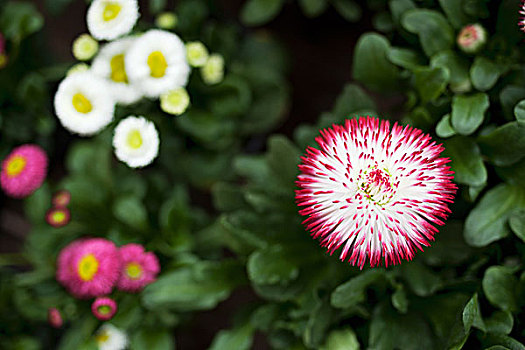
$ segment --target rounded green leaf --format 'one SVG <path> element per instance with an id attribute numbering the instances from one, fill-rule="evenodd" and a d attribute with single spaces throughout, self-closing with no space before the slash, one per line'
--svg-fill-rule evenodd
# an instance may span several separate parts
<path id="1" fill-rule="evenodd" d="M 458 95 L 454 96 L 452 104 L 451 124 L 458 133 L 464 135 L 470 135 L 483 123 L 484 115 L 489 106 L 489 99 L 487 94 L 479 93 L 468 96 Z"/>
<path id="2" fill-rule="evenodd" d="M 472 326 L 473 326 L 481 330 L 485 331 L 485 325 L 482 317 L 478 300 L 478 296 L 476 292 L 464 308 L 462 317 L 465 331 L 467 333 L 469 332 Z"/>
<path id="3" fill-rule="evenodd" d="M 443 138 L 447 138 L 456 134 L 456 132 L 452 127 L 450 121 L 450 114 L 446 114 L 438 123 L 436 127 L 436 133 L 439 137 Z"/>
<path id="4" fill-rule="evenodd" d="M 476 89 L 482 91 L 486 91 L 493 87 L 497 81 L 501 73 L 499 67 L 494 63 L 485 57 L 477 56 L 470 70 L 470 76 L 472 83 Z"/>
<path id="5" fill-rule="evenodd" d="M 493 163 L 498 166 L 508 166 L 517 162 L 525 156 L 525 125 L 517 122 L 509 122 L 497 128 L 490 133 L 479 138 L 479 144 L 484 155 L 488 156 Z"/>
<path id="6" fill-rule="evenodd" d="M 425 59 L 419 53 L 413 50 L 404 48 L 391 47 L 387 55 L 388 59 L 393 63 L 397 65 L 406 69 L 413 70 L 419 67 L 425 66 Z"/>
<path id="7" fill-rule="evenodd" d="M 152 349 L 159 350 L 171 350 L 175 348 L 175 343 L 173 338 L 169 331 L 167 330 L 141 328 L 134 334 L 130 343 L 131 347 L 131 350 L 148 350 Z"/>
<path id="8" fill-rule="evenodd" d="M 304 14 L 309 17 L 314 17 L 318 16 L 324 12 L 327 7 L 329 1 L 325 0 L 299 0 L 299 4 Z"/>
<path id="9" fill-rule="evenodd" d="M 484 294 L 491 304 L 505 311 L 513 311 L 517 309 L 516 290 L 518 282 L 516 278 L 507 267 L 501 266 L 490 266 L 485 272 L 482 283 Z"/>
<path id="10" fill-rule="evenodd" d="M 478 146 L 471 138 L 460 136 L 457 136 L 445 141 L 445 154 L 451 158 L 451 169 L 455 172 L 454 177 L 455 182 L 472 186 L 479 186 L 483 184 L 487 181 L 487 172 L 482 159 Z"/>
<path id="11" fill-rule="evenodd" d="M 514 114 L 516 118 L 516 120 L 520 123 L 525 124 L 525 100 L 521 100 L 515 107 L 514 110 Z"/>
<path id="12" fill-rule="evenodd" d="M 280 11 L 284 3 L 284 0 L 248 0 L 244 5 L 240 12 L 241 20 L 245 25 L 252 26 L 256 26 L 261 25 L 273 19 Z"/>
<path id="13" fill-rule="evenodd" d="M 428 67 L 414 69 L 415 82 L 415 86 L 419 93 L 423 102 L 428 102 L 437 99 L 445 90 L 450 78 L 450 74 L 448 69 L 441 67 L 436 67 L 432 68 Z"/>
<path id="14" fill-rule="evenodd" d="M 509 223 L 511 229 L 521 240 L 525 242 L 525 210 L 517 210 L 510 216 Z"/>
<path id="15" fill-rule="evenodd" d="M 331 305 L 337 308 L 345 308 L 353 306 L 365 300 L 365 292 L 368 286 L 381 279 L 384 278 L 384 272 L 380 270 L 368 270 L 340 285 L 335 289 L 331 296 Z"/>
<path id="16" fill-rule="evenodd" d="M 349 22 L 354 22 L 358 21 L 361 17 L 362 11 L 359 5 L 355 2 L 351 0 L 331 0 L 332 4 L 338 13 Z"/>
<path id="17" fill-rule="evenodd" d="M 464 58 L 452 51 L 449 50 L 440 52 L 432 57 L 431 62 L 431 67 L 441 67 L 449 69 L 450 80 L 449 81 L 452 91 L 457 92 L 466 92 L 472 89 L 469 77 L 469 62 Z"/>
<path id="18" fill-rule="evenodd" d="M 325 345 L 320 348 L 320 350 L 360 350 L 360 345 L 357 338 L 355 333 L 352 329 L 348 328 L 343 328 L 332 331 L 328 336 Z"/>
<path id="19" fill-rule="evenodd" d="M 277 245 L 265 249 L 256 251 L 248 258 L 247 269 L 250 280 L 257 284 L 273 284 L 278 283 L 285 284 L 298 277 L 299 271 L 298 267 L 287 259 L 287 254 L 281 246 Z"/>

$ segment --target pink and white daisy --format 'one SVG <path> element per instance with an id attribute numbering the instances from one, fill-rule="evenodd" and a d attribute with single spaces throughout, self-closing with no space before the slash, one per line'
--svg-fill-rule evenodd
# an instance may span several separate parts
<path id="1" fill-rule="evenodd" d="M 48 322 L 52 327 L 57 328 L 61 328 L 63 324 L 63 320 L 61 316 L 61 314 L 59 310 L 55 308 L 49 308 L 48 311 Z"/>
<path id="2" fill-rule="evenodd" d="M 93 313 L 97 319 L 105 321 L 110 319 L 116 314 L 117 310 L 117 303 L 112 299 L 108 297 L 97 297 L 93 303 L 91 308 Z"/>
<path id="3" fill-rule="evenodd" d="M 60 190 L 53 195 L 52 200 L 52 205 L 57 208 L 63 208 L 68 206 L 70 202 L 71 198 L 71 194 L 69 191 L 65 190 Z"/>
<path id="4" fill-rule="evenodd" d="M 113 242 L 100 238 L 91 238 L 78 240 L 65 247 L 60 253 L 57 260 L 57 267 L 56 278 L 72 295 L 78 298 L 89 298 L 110 294 L 116 283 L 120 273 L 120 261 L 117 248 Z"/>
<path id="5" fill-rule="evenodd" d="M 70 213 L 68 209 L 66 208 L 50 208 L 46 213 L 46 214 L 45 218 L 47 223 L 51 226 L 57 228 L 62 227 L 68 224 L 70 220 Z"/>
<path id="6" fill-rule="evenodd" d="M 160 271 L 160 266 L 157 258 L 155 254 L 151 252 L 145 252 L 143 245 L 131 243 L 123 246 L 119 248 L 121 263 L 122 261 L 122 270 L 117 285 L 118 289 L 130 292 L 138 292 L 147 285 L 155 281 L 157 275 Z"/>
<path id="7" fill-rule="evenodd" d="M 457 43 L 460 49 L 466 53 L 474 53 L 478 52 L 481 47 L 486 43 L 487 39 L 487 34 L 485 29 L 479 24 L 471 24 L 462 28 L 457 38 Z"/>
<path id="8" fill-rule="evenodd" d="M 403 127 L 395 123 L 391 129 L 389 122 L 370 117 L 362 117 L 357 119 L 347 120 L 344 126 L 337 125 L 321 131 L 321 136 L 315 138 L 321 149 L 309 147 L 299 166 L 301 172 L 296 183 L 300 189 L 296 191 L 297 205 L 306 207 L 299 212 L 309 217 L 303 222 L 315 238 L 320 237 L 321 243 L 331 254 L 343 245 L 340 258 L 363 268 L 367 257 L 371 266 L 380 265 L 383 258 L 386 266 L 399 263 L 403 259 L 412 260 L 416 248 L 422 250 L 422 246 L 428 246 L 437 230 L 432 224 L 443 225 L 449 211 L 447 204 L 452 202 L 457 188 L 451 181 L 453 173 L 447 165 L 449 158 L 440 158 L 443 147 L 432 141 L 430 136 L 417 129 L 407 126 Z"/>
<path id="9" fill-rule="evenodd" d="M 39 146 L 30 144 L 26 144 L 16 148 L 6 157 L 2 163 L 2 168 L 0 178 L 1 186 L 6 194 L 12 197 L 17 198 L 27 197 L 40 187 L 44 181 L 47 173 L 48 160 L 45 151 Z"/>

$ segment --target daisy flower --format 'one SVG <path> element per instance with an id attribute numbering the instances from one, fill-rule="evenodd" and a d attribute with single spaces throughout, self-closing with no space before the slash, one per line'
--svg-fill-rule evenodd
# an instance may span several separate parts
<path id="1" fill-rule="evenodd" d="M 48 311 L 48 322 L 52 327 L 57 328 L 61 328 L 63 324 L 63 320 L 61 314 L 59 310 L 55 308 L 49 308 Z"/>
<path id="2" fill-rule="evenodd" d="M 186 85 L 190 71 L 186 58 L 186 50 L 184 44 L 177 35 L 166 31 L 158 30 L 150 30 L 137 39 L 126 55 L 125 60 L 126 71 L 131 83 L 135 83 L 140 86 L 146 96 L 154 98 L 158 97 L 163 93 Z"/>
<path id="3" fill-rule="evenodd" d="M 99 40 L 112 40 L 129 33 L 133 28 L 139 17 L 138 4 L 137 0 L 94 0 L 89 7 L 87 14 L 87 25 L 92 36 Z"/>
<path id="4" fill-rule="evenodd" d="M 155 22 L 156 26 L 162 29 L 169 30 L 173 29 L 177 26 L 178 20 L 178 18 L 176 14 L 169 12 L 164 12 L 157 16 L 155 20 Z"/>
<path id="5" fill-rule="evenodd" d="M 178 88 L 180 89 L 173 90 L 163 93 L 160 97 L 160 102 L 161 108 L 164 112 L 175 115 L 179 115 L 185 112 L 190 104 L 190 98 L 185 88 Z"/>
<path id="6" fill-rule="evenodd" d="M 123 104 L 131 104 L 138 101 L 142 97 L 142 93 L 139 88 L 129 83 L 128 77 L 126 73 L 125 64 L 125 56 L 135 39 L 131 37 L 120 39 L 107 44 L 102 48 L 97 56 L 94 60 L 91 68 L 94 74 L 106 80 L 111 91 L 116 101 Z"/>
<path id="7" fill-rule="evenodd" d="M 5 48 L 5 39 L 2 33 L 0 33 L 0 69 L 6 66 L 8 61 L 8 60 Z"/>
<path id="8" fill-rule="evenodd" d="M 3 161 L 0 177 L 1 186 L 6 194 L 14 198 L 23 198 L 28 196 L 40 187 L 44 181 L 47 173 L 48 160 L 45 152 L 40 146 L 29 144 L 16 147 Z"/>
<path id="9" fill-rule="evenodd" d="M 91 135 L 100 131 L 112 121 L 115 107 L 115 102 L 105 81 L 90 72 L 77 73 L 67 76 L 60 84 L 54 99 L 54 105 L 57 116 L 63 126 L 70 131 L 82 135 Z"/>
<path id="10" fill-rule="evenodd" d="M 115 154 L 117 158 L 132 168 L 143 167 L 150 164 L 154 160 L 158 154 L 159 146 L 159 136 L 154 124 L 143 117 L 130 116 L 121 120 L 115 129 L 113 139 L 113 146 L 115 150 Z"/>
<path id="11" fill-rule="evenodd" d="M 201 42 L 195 41 L 197 42 L 190 42 L 186 44 L 187 57 L 189 64 L 193 67 L 201 67 L 205 65 L 208 59 L 209 55 L 207 48 Z"/>
<path id="12" fill-rule="evenodd" d="M 464 27 L 462 29 L 458 35 L 457 39 L 457 43 L 460 49 L 466 53 L 474 53 L 478 52 L 481 47 L 486 43 L 487 38 L 487 34 L 485 29 L 479 24 L 472 24 Z"/>
<path id="13" fill-rule="evenodd" d="M 71 198 L 71 194 L 69 191 L 65 190 L 61 190 L 53 194 L 52 200 L 52 204 L 54 207 L 61 208 L 67 207 L 69 205 Z"/>
<path id="14" fill-rule="evenodd" d="M 222 56 L 218 54 L 213 54 L 209 56 L 209 57 L 204 66 L 201 67 L 201 75 L 203 79 L 206 84 L 211 85 L 216 84 L 222 81 L 224 76 L 224 60 Z"/>
<path id="15" fill-rule="evenodd" d="M 155 281 L 157 275 L 160 271 L 160 266 L 157 258 L 155 254 L 151 252 L 145 252 L 144 247 L 138 244 L 128 244 L 119 248 L 120 257 L 122 262 L 122 269 L 120 277 L 117 283 L 117 288 L 124 291 L 133 292 L 138 292 L 147 285 Z"/>
<path id="16" fill-rule="evenodd" d="M 126 334 L 122 331 L 111 324 L 105 323 L 99 330 L 95 336 L 95 339 L 98 346 L 99 350 L 124 350 L 128 345 L 128 338 Z"/>
<path id="17" fill-rule="evenodd" d="M 72 49 L 74 57 L 79 60 L 83 61 L 90 60 L 97 53 L 99 45 L 97 41 L 92 37 L 88 34 L 82 34 L 74 40 Z"/>
<path id="18" fill-rule="evenodd" d="M 106 297 L 97 297 L 92 304 L 91 308 L 93 313 L 97 319 L 105 321 L 110 319 L 114 316 L 117 311 L 117 303 L 113 299 Z"/>
<path id="19" fill-rule="evenodd" d="M 296 183 L 300 189 L 296 191 L 297 205 L 306 207 L 299 212 L 308 217 L 304 223 L 315 239 L 320 238 L 322 244 L 332 253 L 342 246 L 340 260 L 348 259 L 351 264 L 363 267 L 368 257 L 371 266 L 380 265 L 383 258 L 386 266 L 399 263 L 403 259 L 412 260 L 416 248 L 422 250 L 422 246 L 428 246 L 437 230 L 432 224 L 443 225 L 449 211 L 447 203 L 453 202 L 456 186 L 451 182 L 453 173 L 447 165 L 449 158 L 439 158 L 443 148 L 432 141 L 430 136 L 417 129 L 395 123 L 391 129 L 389 122 L 369 117 L 362 117 L 358 119 L 347 120 L 344 126 L 337 125 L 321 131 L 321 136 L 315 138 L 321 149 L 309 147 L 299 166 L 301 172 Z"/>
<path id="20" fill-rule="evenodd" d="M 65 226 L 69 223 L 70 219 L 70 213 L 68 209 L 66 208 L 50 208 L 46 213 L 46 214 L 45 218 L 47 223 L 51 226 L 57 228 Z"/>
<path id="21" fill-rule="evenodd" d="M 57 269 L 56 278 L 72 295 L 78 298 L 90 298 L 109 294 L 112 290 L 120 274 L 120 261 L 118 251 L 113 242 L 100 238 L 93 238 L 74 241 L 63 249 L 60 253 L 57 260 Z"/>

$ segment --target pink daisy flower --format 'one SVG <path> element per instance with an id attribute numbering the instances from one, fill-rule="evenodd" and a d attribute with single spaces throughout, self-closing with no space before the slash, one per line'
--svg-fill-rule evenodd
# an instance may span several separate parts
<path id="1" fill-rule="evenodd" d="M 46 222 L 51 226 L 57 228 L 62 227 L 68 224 L 70 220 L 70 213 L 68 209 L 66 208 L 62 208 L 58 207 L 60 208 L 52 208 L 47 211 L 46 214 L 45 219 L 46 217 Z"/>
<path id="2" fill-rule="evenodd" d="M 343 245 L 340 258 L 363 268 L 367 257 L 371 266 L 379 265 L 384 258 L 385 265 L 401 263 L 401 259 L 412 260 L 416 248 L 422 250 L 422 246 L 428 246 L 437 230 L 431 223 L 441 225 L 450 211 L 446 203 L 453 202 L 456 186 L 451 182 L 453 173 L 447 165 L 449 158 L 439 158 L 443 148 L 432 141 L 430 136 L 415 128 L 399 126 L 396 122 L 390 130 L 390 122 L 368 117 L 362 117 L 357 120 L 347 120 L 344 126 L 337 125 L 321 131 L 321 136 L 316 138 L 321 150 L 309 147 L 299 166 L 302 173 L 298 176 L 296 196 L 297 205 L 306 207 L 299 212 L 309 217 L 303 222 L 315 238 L 321 237 L 321 243 L 331 254 Z"/>
<path id="3" fill-rule="evenodd" d="M 5 193 L 14 198 L 22 198 L 28 196 L 41 186 L 44 181 L 46 176 L 48 163 L 47 156 L 43 149 L 36 145 L 26 144 L 16 148 L 6 157 L 2 163 L 2 168 L 0 178 L 1 185 Z"/>
<path id="4" fill-rule="evenodd" d="M 160 271 L 160 266 L 157 258 L 155 254 L 151 252 L 145 252 L 143 245 L 133 243 L 122 246 L 119 250 L 122 263 L 122 270 L 117 285 L 118 289 L 130 292 L 138 292 L 147 285 L 155 281 L 157 275 Z"/>
<path id="5" fill-rule="evenodd" d="M 78 298 L 89 298 L 109 294 L 112 290 L 116 283 L 120 273 L 120 261 L 118 251 L 113 242 L 100 238 L 92 238 L 74 241 L 63 249 L 58 256 L 56 278 L 71 294 Z"/>
<path id="6" fill-rule="evenodd" d="M 486 43 L 487 38 L 487 34 L 485 29 L 479 24 L 471 24 L 462 28 L 457 38 L 457 43 L 460 49 L 466 53 L 474 53 L 478 52 L 481 47 Z"/>
<path id="7" fill-rule="evenodd" d="M 114 316 L 117 311 L 117 303 L 112 299 L 108 297 L 97 297 L 93 303 L 91 308 L 94 315 L 100 320 L 104 321 L 109 320 Z"/>
<path id="8" fill-rule="evenodd" d="M 48 311 L 48 321 L 51 326 L 55 328 L 61 328 L 63 324 L 63 321 L 60 313 L 58 309 L 54 308 L 49 308 Z"/>
<path id="9" fill-rule="evenodd" d="M 57 208 L 63 208 L 68 206 L 70 202 L 71 198 L 71 195 L 69 191 L 65 190 L 60 190 L 53 195 L 52 200 L 52 205 Z"/>
<path id="10" fill-rule="evenodd" d="M 5 39 L 2 33 L 0 33 L 0 69 L 5 67 L 7 65 L 8 61 L 5 44 Z"/>

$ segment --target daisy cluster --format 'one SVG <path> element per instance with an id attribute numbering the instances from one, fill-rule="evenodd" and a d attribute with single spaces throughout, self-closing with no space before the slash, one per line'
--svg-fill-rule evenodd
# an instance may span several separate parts
<path id="1" fill-rule="evenodd" d="M 99 320 L 110 320 L 117 311 L 117 304 L 114 299 L 108 297 L 115 288 L 123 292 L 136 293 L 140 291 L 147 285 L 155 281 L 157 275 L 160 271 L 160 266 L 157 258 L 154 253 L 145 251 L 142 245 L 132 243 L 118 247 L 111 241 L 101 238 L 87 238 L 74 241 L 62 249 L 58 256 L 57 263 L 56 279 L 62 285 L 75 297 L 81 299 L 96 298 L 92 305 L 92 312 Z"/>
<path id="2" fill-rule="evenodd" d="M 71 199 L 71 195 L 69 191 L 65 190 L 61 190 L 54 194 L 52 200 L 52 206 L 46 213 L 46 222 L 51 226 L 56 228 L 65 226 L 69 223 L 70 219 L 70 212 L 68 208 Z"/>
<path id="3" fill-rule="evenodd" d="M 60 84 L 54 99 L 55 112 L 62 125 L 71 132 L 84 136 L 95 135 L 113 122 L 116 105 L 132 105 L 144 98 L 160 100 L 160 108 L 168 114 L 177 115 L 183 114 L 190 105 L 190 97 L 186 89 L 192 68 L 199 68 L 203 82 L 207 84 L 216 84 L 222 81 L 224 74 L 224 59 L 218 54 L 209 54 L 207 48 L 199 41 L 185 43 L 175 34 L 166 30 L 152 29 L 143 33 L 130 34 L 140 15 L 137 0 L 93 0 L 87 14 L 87 23 L 90 34 L 81 34 L 73 44 L 73 54 L 78 60 L 87 62 L 75 65 Z M 157 157 L 159 146 L 159 136 L 154 124 L 143 117 L 130 116 L 119 123 L 115 129 L 113 143 L 117 158 L 133 168 L 142 167 L 151 163 Z M 164 18 L 162 22 L 164 29 L 169 27 Z M 99 45 L 99 41 L 107 41 Z"/>

